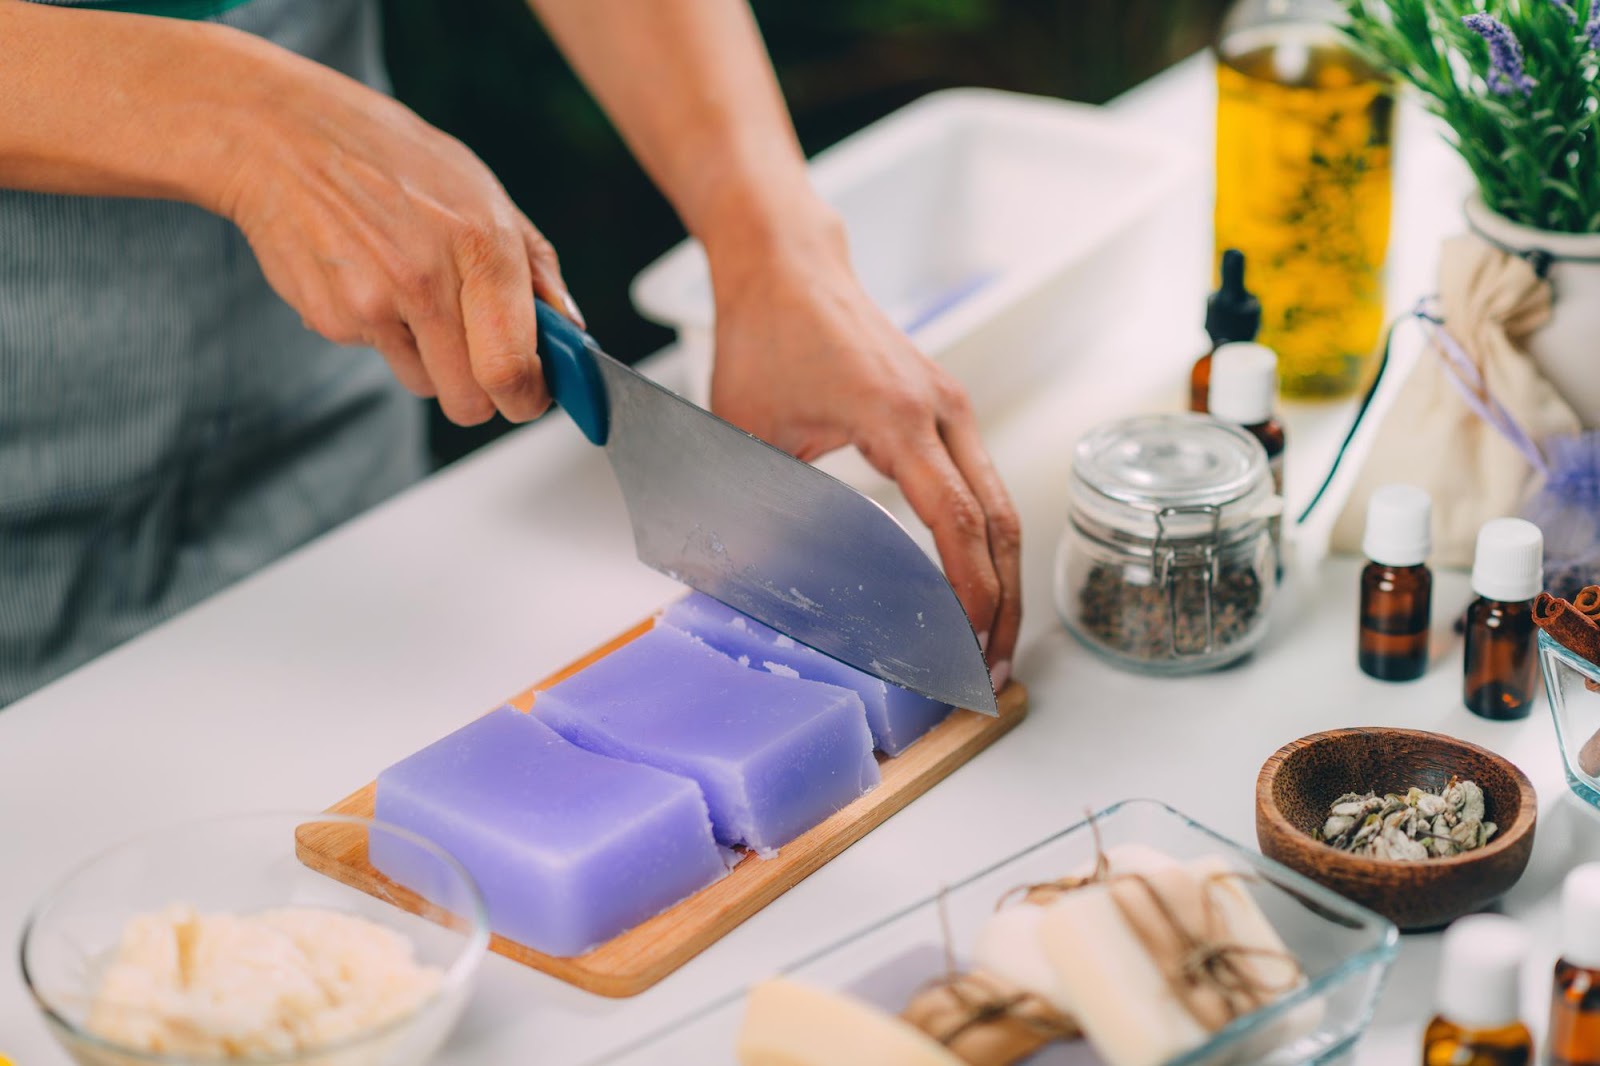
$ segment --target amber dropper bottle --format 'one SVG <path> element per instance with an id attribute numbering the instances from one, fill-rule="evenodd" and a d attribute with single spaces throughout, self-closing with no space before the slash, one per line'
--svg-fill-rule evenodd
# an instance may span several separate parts
<path id="1" fill-rule="evenodd" d="M 1217 348 L 1213 356 L 1208 400 L 1213 417 L 1239 426 L 1258 440 L 1266 452 L 1276 494 L 1281 498 L 1284 490 L 1283 470 L 1286 433 L 1274 414 L 1278 382 L 1278 357 L 1269 347 L 1250 342 L 1229 342 Z M 1284 570 L 1284 550 L 1281 519 L 1273 518 L 1270 529 L 1276 556 L 1276 575 L 1281 580 Z"/>
<path id="2" fill-rule="evenodd" d="M 1245 259 L 1243 253 L 1236 249 L 1228 249 L 1223 254 L 1220 267 L 1221 286 L 1208 297 L 1205 328 L 1211 342 L 1209 350 L 1200 356 L 1191 370 L 1190 391 L 1190 411 L 1206 414 L 1210 409 L 1208 401 L 1214 353 L 1221 346 L 1229 343 L 1254 341 L 1259 331 L 1262 313 L 1259 300 L 1244 287 Z"/>
<path id="3" fill-rule="evenodd" d="M 1554 972 L 1547 1052 L 1551 1066 L 1600 1066 L 1600 863 L 1589 863 L 1573 868 L 1564 882 L 1561 905 L 1561 955 Z"/>
<path id="4" fill-rule="evenodd" d="M 1477 596 L 1466 615 L 1464 701 L 1468 710 L 1487 719 L 1510 720 L 1525 718 L 1530 712 L 1536 678 L 1535 628 L 1532 618 L 1533 601 L 1542 588 L 1543 533 L 1532 523 L 1518 518 L 1502 518 L 1485 523 L 1478 535 L 1471 585 Z"/>
<path id="5" fill-rule="evenodd" d="M 1527 938 L 1518 922 L 1499 915 L 1474 915 L 1459 920 L 1444 934 L 1437 997 L 1437 1014 L 1429 1024 L 1424 1037 L 1423 1066 L 1529 1066 L 1533 1061 L 1532 1036 L 1518 1012 L 1520 970 L 1527 951 Z"/>
<path id="6" fill-rule="evenodd" d="M 1361 574 L 1360 619 L 1358 663 L 1367 675 L 1386 681 L 1409 681 L 1420 677 L 1427 671 L 1431 604 L 1431 573 L 1424 563 L 1430 551 L 1431 500 L 1424 490 L 1408 485 L 1387 485 L 1375 490 L 1369 500 L 1363 548 L 1370 561 Z"/>
<path id="7" fill-rule="evenodd" d="M 1283 491 L 1283 467 L 1286 438 L 1284 428 L 1274 415 L 1277 394 L 1278 360 L 1276 353 L 1266 346 L 1249 342 L 1230 342 L 1220 346 L 1213 355 L 1208 400 L 1210 413 L 1220 420 L 1238 425 L 1257 438 L 1266 450 L 1276 492 L 1281 496 Z"/>

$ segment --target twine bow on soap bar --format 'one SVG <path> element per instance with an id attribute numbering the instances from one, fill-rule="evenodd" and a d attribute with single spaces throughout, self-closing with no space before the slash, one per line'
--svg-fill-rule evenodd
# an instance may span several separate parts
<path id="1" fill-rule="evenodd" d="M 1225 940 L 1227 932 L 1216 894 L 1227 881 L 1241 879 L 1238 873 L 1222 872 L 1198 880 L 1187 870 L 1178 869 L 1145 875 L 1133 874 L 1115 876 L 1108 888 L 1119 911 L 1164 976 L 1179 1002 L 1203 1028 L 1212 1033 L 1275 1000 L 1298 985 L 1301 976 L 1297 961 L 1285 952 L 1256 948 Z M 1270 974 L 1274 967 L 1284 974 L 1275 980 Z"/>
<path id="2" fill-rule="evenodd" d="M 1082 1033 L 1076 1023 L 1035 992 L 1020 988 L 995 976 L 980 972 L 961 972 L 957 966 L 944 895 L 940 894 L 937 901 L 946 973 L 926 983 L 900 1016 L 932 1037 L 968 1066 L 1006 1066 L 1023 1060 L 1051 1042 L 1078 1038 Z"/>
<path id="3" fill-rule="evenodd" d="M 1047 905 L 1062 896 L 1098 884 L 1106 886 L 1117 909 L 1166 980 L 1179 1004 L 1208 1032 L 1214 1032 L 1297 987 L 1303 978 L 1297 959 L 1285 952 L 1229 942 L 1218 893 L 1226 883 L 1250 880 L 1250 874 L 1222 870 L 1200 879 L 1183 867 L 1149 874 L 1114 873 L 1095 829 L 1096 867 L 1090 875 L 1025 886 L 1002 898 L 1001 905 L 1018 891 L 1028 904 Z"/>
<path id="4" fill-rule="evenodd" d="M 1004 1066 L 1024 1060 L 1049 1043 L 1077 1038 L 1082 1034 L 1075 1022 L 1038 995 L 983 972 L 960 973 L 952 969 L 922 988 L 901 1016 L 946 1047 L 956 1057 L 972 1066 Z"/>
<path id="5" fill-rule="evenodd" d="M 1248 880 L 1249 874 L 1222 870 L 1201 878 L 1184 866 L 1152 874 L 1114 873 L 1091 816 L 1096 859 L 1091 874 L 1020 886 L 1000 898 L 997 910 L 1022 897 L 1022 905 L 1047 906 L 1066 895 L 1097 885 L 1104 886 L 1130 929 L 1166 981 L 1179 1005 L 1207 1032 L 1215 1032 L 1297 987 L 1304 979 L 1296 958 L 1283 951 L 1258 948 L 1228 940 L 1224 910 L 1219 898 L 1228 883 Z M 946 973 L 927 984 L 901 1015 L 971 1066 L 1003 1066 L 1020 1061 L 1048 1043 L 1082 1036 L 1079 1026 L 1040 995 L 983 972 L 959 972 L 954 956 L 942 896 L 938 905 L 946 954 Z"/>

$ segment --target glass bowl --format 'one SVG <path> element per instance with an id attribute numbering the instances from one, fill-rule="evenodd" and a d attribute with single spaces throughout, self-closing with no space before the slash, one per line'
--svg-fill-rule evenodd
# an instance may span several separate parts
<path id="1" fill-rule="evenodd" d="M 783 969 L 784 976 L 816 986 L 845 991 L 895 1015 L 928 980 L 945 972 L 945 944 L 960 952 L 971 946 L 999 900 L 1019 886 L 1050 881 L 1094 864 L 1097 836 L 1104 849 L 1139 843 L 1181 860 L 1221 855 L 1233 869 L 1249 875 L 1249 891 L 1303 968 L 1308 983 L 1269 1006 L 1240 1018 L 1167 1066 L 1195 1066 L 1248 1061 L 1269 1066 L 1331 1062 L 1349 1051 L 1370 1023 L 1384 979 L 1398 948 L 1398 931 L 1392 923 L 1254 851 L 1239 846 L 1157 800 L 1126 800 L 855 934 Z M 746 993 L 743 989 L 638 1042 L 597 1061 L 632 1066 L 661 1062 L 732 1063 Z M 1320 1022 L 1290 1042 L 1264 1051 L 1263 1036 L 1314 1001 L 1320 1002 Z M 1082 1041 L 1053 1044 L 1026 1061 L 1031 1064 L 1094 1064 L 1102 1060 Z"/>
<path id="2" fill-rule="evenodd" d="M 1538 645 L 1544 681 L 1568 784 L 1577 796 L 1593 807 L 1600 808 L 1600 690 L 1600 667 L 1568 649 L 1541 630 L 1538 635 Z"/>
<path id="3" fill-rule="evenodd" d="M 402 828 L 366 819 L 336 815 L 283 813 L 219 817 L 149 832 L 108 849 L 71 872 L 38 903 L 24 925 L 20 957 L 23 981 L 54 1036 L 80 1066 L 177 1066 L 245 1062 L 283 1066 L 407 1066 L 426 1062 L 438 1049 L 460 1015 L 489 940 L 486 911 L 476 886 L 465 870 L 441 848 Z M 438 987 L 407 1014 L 301 1052 L 273 1057 L 209 1057 L 177 1056 L 123 1046 L 94 1034 L 87 1026 L 93 994 L 130 918 L 188 904 L 198 911 L 242 914 L 284 907 L 307 907 L 353 914 L 398 933 L 411 943 L 417 961 L 442 972 Z M 423 892 L 440 905 L 425 918 L 316 872 L 297 859 L 297 841 L 307 833 L 338 833 L 341 841 L 360 848 L 384 834 L 429 857 Z"/>

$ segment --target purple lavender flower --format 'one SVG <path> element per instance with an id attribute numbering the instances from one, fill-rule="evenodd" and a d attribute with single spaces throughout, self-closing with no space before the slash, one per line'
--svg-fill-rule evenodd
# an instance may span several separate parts
<path id="1" fill-rule="evenodd" d="M 1550 0 L 1551 4 L 1563 13 L 1567 18 L 1570 24 L 1575 26 L 1578 21 L 1578 14 L 1571 4 L 1571 0 Z"/>
<path id="2" fill-rule="evenodd" d="M 1600 50 L 1600 3 L 1596 3 L 1592 9 L 1590 16 L 1585 27 L 1585 35 L 1592 50 Z"/>
<path id="3" fill-rule="evenodd" d="M 1462 17 L 1463 24 L 1484 38 L 1490 48 L 1490 69 L 1487 79 L 1490 90 L 1498 95 L 1504 96 L 1516 91 L 1525 97 L 1530 95 L 1535 82 L 1524 70 L 1523 52 L 1515 37 L 1507 27 L 1494 17 L 1484 13 L 1472 13 Z"/>

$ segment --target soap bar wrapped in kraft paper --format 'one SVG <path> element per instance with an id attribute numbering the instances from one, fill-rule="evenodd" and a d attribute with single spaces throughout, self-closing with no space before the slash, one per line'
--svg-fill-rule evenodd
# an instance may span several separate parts
<path id="1" fill-rule="evenodd" d="M 742 1066 L 814 1066 L 867 1059 L 829 1057 L 852 1041 L 906 1056 L 892 1061 L 1002 1066 L 1025 1062 L 1049 1045 L 1083 1038 L 1107 1066 L 1158 1066 L 1199 1047 L 1231 1024 L 1305 986 L 1305 974 L 1250 892 L 1248 878 L 1218 854 L 1181 862 L 1146 846 L 1127 845 L 1100 852 L 1092 870 L 1049 883 L 1016 886 L 982 927 L 967 966 L 958 962 L 960 945 L 946 944 L 947 972 L 931 974 L 897 1018 L 875 1004 L 781 980 L 767 982 L 751 992 L 737 1049 Z M 1324 1004 L 1314 998 L 1239 1041 L 1221 1061 L 1250 1063 L 1315 1029 L 1323 1018 Z M 932 1044 L 914 1039 L 919 1030 Z"/>

